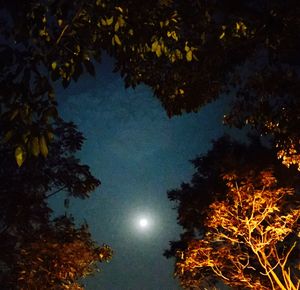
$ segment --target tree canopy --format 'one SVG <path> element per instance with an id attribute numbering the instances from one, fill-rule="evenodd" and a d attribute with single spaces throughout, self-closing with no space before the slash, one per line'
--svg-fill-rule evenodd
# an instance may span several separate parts
<path id="1" fill-rule="evenodd" d="M 298 191 L 299 185 L 299 174 L 296 169 L 287 168 L 281 164 L 271 148 L 263 146 L 257 136 L 252 136 L 247 144 L 234 141 L 229 136 L 225 136 L 214 142 L 213 147 L 208 153 L 198 157 L 192 161 L 196 169 L 192 179 L 189 183 L 183 183 L 180 188 L 168 191 L 168 196 L 171 201 L 175 202 L 178 213 L 177 220 L 184 230 L 179 241 L 170 241 L 170 248 L 165 252 L 165 256 L 176 258 L 176 274 L 184 288 L 211 287 L 219 280 L 236 289 L 269 289 L 275 283 L 273 289 L 277 289 L 278 284 L 283 283 L 283 289 L 297 289 L 297 278 L 299 274 L 297 268 L 297 251 L 299 247 L 299 207 L 300 203 Z M 274 266 L 275 271 L 272 277 L 264 275 Z M 265 253 L 267 257 L 265 261 L 259 260 Z M 274 282 L 277 274 L 280 282 Z M 287 265 L 293 270 L 288 270 Z"/>
<path id="2" fill-rule="evenodd" d="M 294 233 L 300 213 L 300 209 L 288 200 L 289 196 L 294 194 L 292 188 L 279 188 L 271 171 L 265 171 L 258 174 L 253 172 L 245 176 L 238 174 L 227 174 L 223 176 L 227 186 L 226 200 L 213 202 L 209 207 L 209 218 L 205 220 L 206 231 L 202 238 L 190 241 L 186 250 L 177 254 L 180 256 L 176 265 L 176 272 L 185 287 L 201 285 L 201 279 L 207 278 L 207 272 L 222 279 L 224 283 L 232 287 L 241 287 L 245 289 L 299 289 L 300 285 L 297 268 L 299 261 L 292 263 L 290 258 L 294 253 L 293 251 L 299 239 Z"/>
<path id="3" fill-rule="evenodd" d="M 1 213 L 0 225 L 1 249 L 0 253 L 1 269 L 0 282 L 3 289 L 70 289 L 82 289 L 79 280 L 96 270 L 97 261 L 101 262 L 107 260 L 110 256 L 111 251 L 109 247 L 98 247 L 90 236 L 87 225 L 77 228 L 74 223 L 72 217 L 66 216 L 53 219 L 52 209 L 48 206 L 48 198 L 59 193 L 67 208 L 70 197 L 87 198 L 96 187 L 100 185 L 100 181 L 92 175 L 88 166 L 80 163 L 74 154 L 81 148 L 84 138 L 73 123 L 67 123 L 59 118 L 53 125 L 55 136 L 48 147 L 49 155 L 46 159 L 42 156 L 29 156 L 24 164 L 20 168 L 16 163 L 10 146 L 6 143 L 1 143 L 0 148 L 1 164 L 0 177 L 1 183 L 0 187 Z M 99 257 L 100 252 L 103 256 Z"/>
<path id="4" fill-rule="evenodd" d="M 111 249 L 105 245 L 100 247 L 92 240 L 86 224 L 77 229 L 72 220 L 68 216 L 63 216 L 54 220 L 53 225 L 46 230 L 45 229 L 35 232 L 35 237 L 24 241 L 20 248 L 20 258 L 17 263 L 16 270 L 16 282 L 18 289 L 76 289 L 84 289 L 79 280 L 83 278 L 99 269 L 97 262 L 109 261 L 111 257 Z"/>
<path id="5" fill-rule="evenodd" d="M 299 220 L 300 216 L 299 183 L 299 173 L 296 168 L 284 167 L 276 155 L 276 149 L 269 144 L 263 146 L 258 136 L 253 135 L 246 143 L 240 143 L 225 136 L 213 142 L 213 148 L 205 154 L 198 157 L 192 161 L 196 170 L 189 183 L 182 183 L 181 187 L 168 191 L 168 196 L 171 201 L 175 202 L 178 213 L 177 219 L 183 230 L 179 240 L 170 242 L 170 247 L 165 253 L 166 257 L 176 257 L 176 264 L 175 273 L 184 288 L 189 289 L 215 288 L 215 284 L 219 279 L 234 289 L 299 289 Z"/>
<path id="6" fill-rule="evenodd" d="M 260 129 L 262 134 L 269 133 L 275 137 L 275 142 L 279 147 L 278 156 L 285 157 L 284 164 L 297 163 L 297 122 L 291 126 L 287 118 L 298 115 L 296 110 L 299 79 L 298 69 L 299 59 L 297 52 L 300 44 L 297 36 L 300 32 L 299 15 L 299 7 L 296 0 L 280 1 L 269 1 L 253 0 L 245 2 L 232 0 L 210 1 L 151 0 L 141 6 L 139 1 L 79 1 L 34 1 L 26 2 L 14 1 L 2 2 L 1 51 L 1 61 L 3 65 L 0 76 L 3 132 L 2 139 L 11 141 L 19 165 L 31 154 L 47 156 L 47 147 L 53 134 L 51 120 L 57 116 L 54 81 L 61 80 L 65 88 L 72 80 L 77 81 L 84 72 L 95 75 L 94 60 L 101 61 L 101 52 L 105 51 L 115 58 L 115 71 L 119 71 L 127 86 L 135 86 L 142 82 L 150 86 L 163 105 L 170 116 L 192 111 L 217 98 L 221 93 L 236 90 L 237 99 L 231 112 L 225 120 L 230 124 L 236 126 L 252 125 Z"/>

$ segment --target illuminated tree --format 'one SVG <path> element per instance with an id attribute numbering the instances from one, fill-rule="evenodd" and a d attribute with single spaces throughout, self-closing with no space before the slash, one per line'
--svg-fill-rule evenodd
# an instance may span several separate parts
<path id="1" fill-rule="evenodd" d="M 297 222 L 300 216 L 299 200 L 295 202 L 295 194 L 292 188 L 278 187 L 277 182 L 270 170 L 258 173 L 252 172 L 244 176 L 233 173 L 222 175 L 227 186 L 226 199 L 214 202 L 210 205 L 208 214 L 205 223 L 206 229 L 203 237 L 189 242 L 186 251 L 178 251 L 178 260 L 176 266 L 176 274 L 186 288 L 193 286 L 200 286 L 203 280 L 208 279 L 209 275 L 219 278 L 226 284 L 233 287 L 243 287 L 243 289 L 285 289 L 295 290 L 300 288 L 299 275 L 299 260 L 292 257 L 295 253 L 294 249 L 298 246 L 299 238 L 299 228 Z"/>
<path id="2" fill-rule="evenodd" d="M 89 275 L 96 271 L 98 268 L 97 262 L 109 261 L 111 257 L 111 249 L 107 246 L 98 247 L 91 239 L 87 224 L 78 229 L 74 228 L 74 222 L 65 216 L 55 220 L 54 227 L 42 232 L 36 232 L 35 237 L 25 242 L 21 247 L 19 260 L 17 264 L 16 277 L 18 289 L 73 289 L 85 289 L 79 284 L 80 279 Z"/>
<path id="3" fill-rule="evenodd" d="M 244 143 L 239 142 L 226 135 L 213 142 L 212 149 L 205 154 L 199 156 L 192 161 L 195 171 L 192 178 L 189 182 L 182 183 L 180 187 L 168 191 L 168 197 L 175 205 L 177 212 L 177 219 L 178 223 L 183 229 L 179 240 L 170 242 L 170 248 L 165 252 L 165 256 L 173 258 L 178 250 L 184 250 L 191 239 L 201 236 L 205 231 L 204 223 L 208 214 L 209 205 L 215 201 L 220 201 L 224 199 L 226 195 L 226 184 L 222 177 L 227 172 L 235 171 L 245 174 L 251 170 L 258 172 L 270 167 L 274 168 L 274 173 L 278 181 L 278 186 L 283 187 L 292 187 L 299 183 L 299 176 L 296 170 L 292 168 L 288 169 L 282 166 L 280 161 L 276 157 L 274 149 L 263 146 L 257 136 L 253 136 Z"/>

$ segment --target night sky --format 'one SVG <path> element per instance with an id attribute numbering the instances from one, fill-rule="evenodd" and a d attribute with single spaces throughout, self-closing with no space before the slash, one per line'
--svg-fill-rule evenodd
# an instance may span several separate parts
<path id="1" fill-rule="evenodd" d="M 173 277 L 173 260 L 168 260 L 162 255 L 170 240 L 177 239 L 181 229 L 176 222 L 176 210 L 172 209 L 175 205 L 167 199 L 167 190 L 178 187 L 184 181 L 189 181 L 194 171 L 193 165 L 188 161 L 205 152 L 211 147 L 211 140 L 219 137 L 229 129 L 222 126 L 225 103 L 222 97 L 218 102 L 205 106 L 199 113 L 187 114 L 169 119 L 161 105 L 148 87 L 142 85 L 134 89 L 125 90 L 123 82 L 119 75 L 112 73 L 112 62 L 107 56 L 97 70 L 96 78 L 85 76 L 66 90 L 61 89 L 58 93 L 60 112 L 65 120 L 75 122 L 87 139 L 82 150 L 78 155 L 82 162 L 90 166 L 93 174 L 103 182 L 88 200 L 71 200 L 68 212 L 74 215 L 78 223 L 87 221 L 94 239 L 100 244 L 105 243 L 113 247 L 114 255 L 110 264 L 103 264 L 101 273 L 84 281 L 88 290 L 171 290 L 180 289 L 177 282 Z M 60 195 L 51 199 L 51 204 L 56 210 L 55 214 L 66 212 Z M 140 218 L 146 218 L 149 224 L 144 227 L 139 225 Z"/>

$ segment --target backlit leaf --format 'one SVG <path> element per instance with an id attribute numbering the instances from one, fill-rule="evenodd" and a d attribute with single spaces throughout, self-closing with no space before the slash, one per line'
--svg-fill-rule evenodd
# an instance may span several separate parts
<path id="1" fill-rule="evenodd" d="M 113 15 L 111 18 L 107 19 L 106 18 L 106 23 L 108 26 L 112 24 L 113 22 Z"/>
<path id="2" fill-rule="evenodd" d="M 151 47 L 152 52 L 155 52 L 157 48 L 158 44 L 158 41 L 154 41 L 152 44 L 152 49 Z"/>
<path id="3" fill-rule="evenodd" d="M 116 33 L 118 31 L 119 27 L 119 22 L 116 22 L 115 25 L 114 29 Z"/>
<path id="4" fill-rule="evenodd" d="M 55 70 L 57 66 L 57 63 L 56 62 L 52 62 L 51 66 L 53 70 Z"/>
<path id="5" fill-rule="evenodd" d="M 106 21 L 102 18 L 100 20 L 102 25 L 105 26 L 107 25 Z"/>
<path id="6" fill-rule="evenodd" d="M 160 57 L 162 53 L 161 47 L 159 44 L 156 48 L 155 52 L 158 58 L 159 57 Z"/>
<path id="7" fill-rule="evenodd" d="M 121 7 L 117 6 L 116 8 L 115 6 L 115 9 L 121 12 L 122 13 L 123 13 L 123 9 Z"/>
<path id="8" fill-rule="evenodd" d="M 22 146 L 18 146 L 15 150 L 15 159 L 19 167 L 21 167 L 25 160 L 25 152 Z"/>
<path id="9" fill-rule="evenodd" d="M 115 43 L 118 43 L 116 44 L 121 45 L 121 42 L 117 34 L 115 34 L 114 37 Z"/>
<path id="10" fill-rule="evenodd" d="M 187 61 L 190 61 L 188 62 L 192 61 L 193 55 L 192 50 L 190 50 L 186 53 L 186 57 Z"/>

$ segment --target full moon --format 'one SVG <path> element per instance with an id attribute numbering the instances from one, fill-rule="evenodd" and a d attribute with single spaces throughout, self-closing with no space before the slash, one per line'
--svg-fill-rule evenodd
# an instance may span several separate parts
<path id="1" fill-rule="evenodd" d="M 148 225 L 149 224 L 147 219 L 146 218 L 142 218 L 139 220 L 139 224 L 141 228 L 146 228 Z"/>

